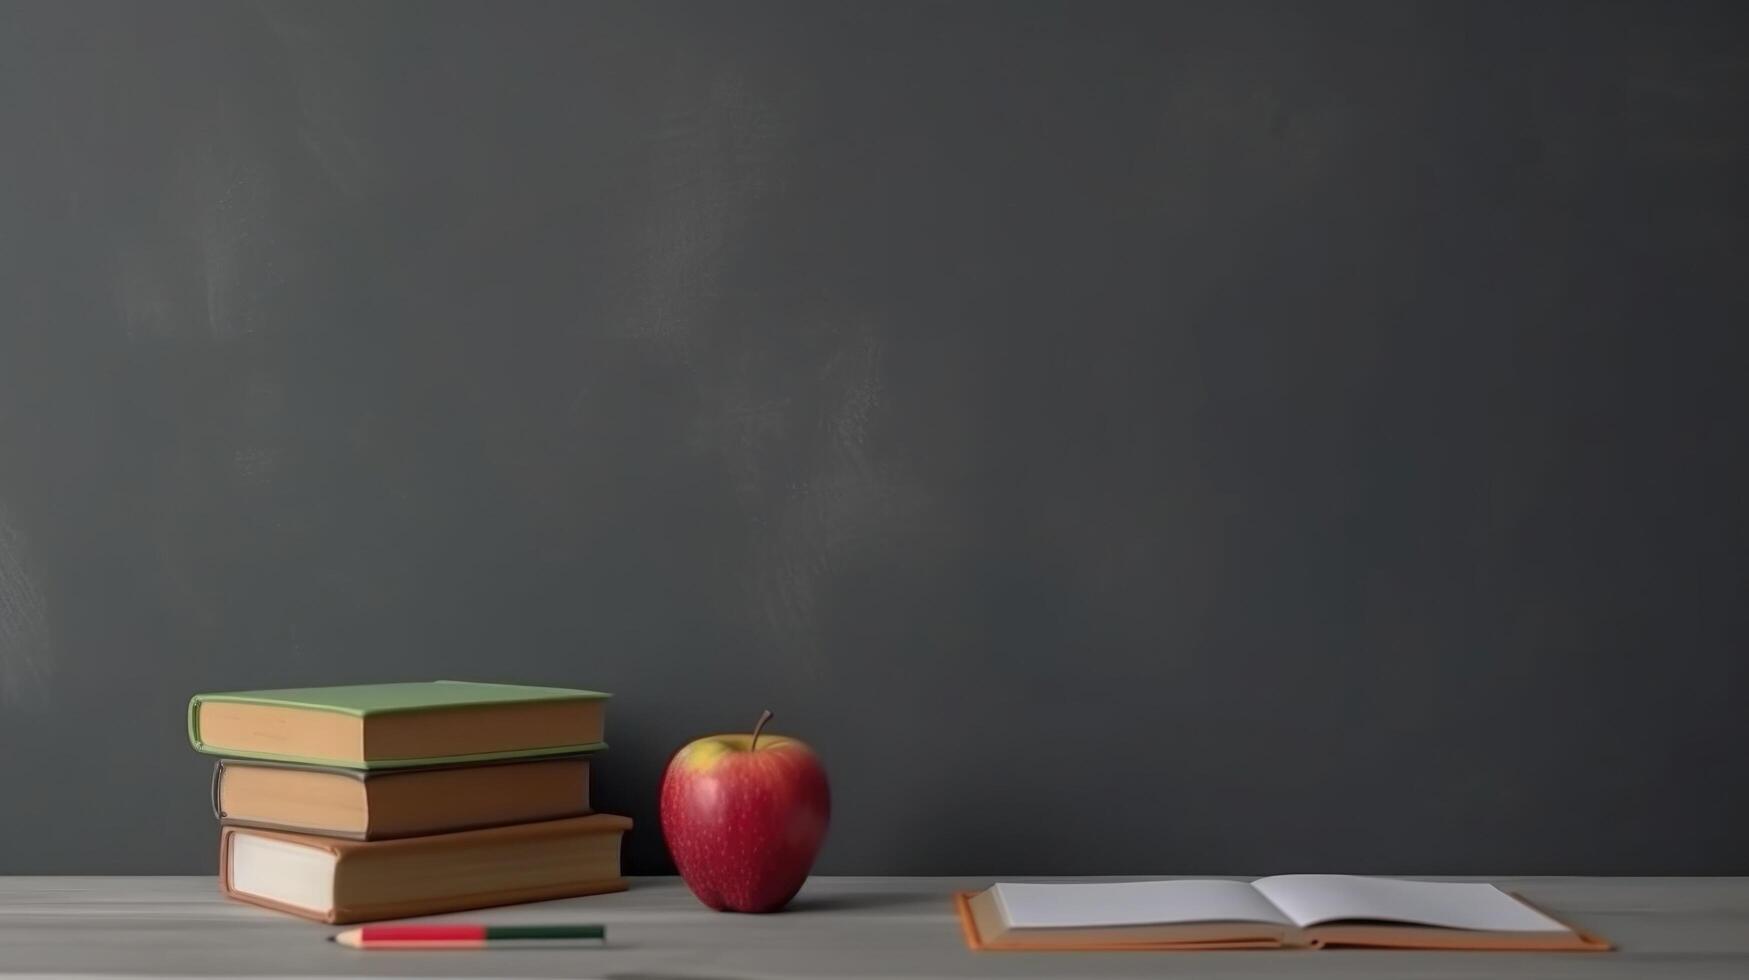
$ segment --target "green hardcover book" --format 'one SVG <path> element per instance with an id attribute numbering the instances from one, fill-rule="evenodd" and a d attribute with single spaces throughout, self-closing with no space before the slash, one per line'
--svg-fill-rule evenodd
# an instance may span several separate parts
<path id="1" fill-rule="evenodd" d="M 198 694 L 190 700 L 188 722 L 190 741 L 199 752 L 236 758 L 281 761 L 368 770 L 546 756 L 603 749 L 604 711 L 607 694 L 586 690 L 452 681 L 433 681 Z"/>

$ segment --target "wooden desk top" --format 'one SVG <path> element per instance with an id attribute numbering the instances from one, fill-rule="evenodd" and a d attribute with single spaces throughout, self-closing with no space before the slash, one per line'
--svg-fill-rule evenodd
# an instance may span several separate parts
<path id="1" fill-rule="evenodd" d="M 324 941 L 335 930 L 222 900 L 209 877 L 17 877 L 0 879 L 0 977 L 53 974 L 63 978 L 109 976 L 383 976 L 600 978 L 604 980 L 748 980 L 786 978 L 1185 977 L 1406 978 L 1749 978 L 1749 878 L 1499 878 L 1491 880 L 1619 944 L 1615 954 L 1531 954 L 1350 951 L 1255 951 L 1187 953 L 972 953 L 964 949 L 948 894 L 986 886 L 990 878 L 815 878 L 788 913 L 769 916 L 722 915 L 700 907 L 677 879 L 634 879 L 631 892 L 446 917 L 485 921 L 597 921 L 609 924 L 610 947 L 472 952 L 359 952 Z"/>

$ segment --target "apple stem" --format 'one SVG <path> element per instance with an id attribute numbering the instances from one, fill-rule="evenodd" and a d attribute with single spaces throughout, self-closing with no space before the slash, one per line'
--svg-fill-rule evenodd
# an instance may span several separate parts
<path id="1" fill-rule="evenodd" d="M 770 721 L 773 716 L 773 712 L 766 708 L 762 713 L 753 730 L 752 737 L 749 747 L 750 752 L 756 749 L 757 743 L 764 726 Z"/>

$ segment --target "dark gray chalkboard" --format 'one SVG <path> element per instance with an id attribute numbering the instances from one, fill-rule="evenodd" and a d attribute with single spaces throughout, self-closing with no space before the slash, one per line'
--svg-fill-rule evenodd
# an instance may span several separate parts
<path id="1" fill-rule="evenodd" d="M 690 736 L 749 725 L 762 707 L 825 754 L 836 782 L 837 817 L 825 872 L 1749 872 L 1746 376 L 1749 360 L 1749 40 L 1742 4 L 1407 3 L 51 3 L 0 7 L 0 872 L 200 872 L 214 866 L 204 761 L 184 745 L 182 705 L 195 690 L 453 676 L 597 687 L 617 692 L 597 797 L 641 821 L 627 851 L 635 872 L 665 867 L 652 802 L 664 759 Z"/>

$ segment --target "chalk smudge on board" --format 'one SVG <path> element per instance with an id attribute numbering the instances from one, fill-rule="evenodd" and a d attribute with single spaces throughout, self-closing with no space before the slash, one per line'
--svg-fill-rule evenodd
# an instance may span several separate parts
<path id="1" fill-rule="evenodd" d="M 373 90 L 367 60 L 345 46 L 345 37 L 296 20 L 303 12 L 295 5 L 262 5 L 258 10 L 284 54 L 299 112 L 298 143 L 336 188 L 350 197 L 364 197 L 372 188 L 378 164 L 362 135 L 370 132 L 365 94 Z"/>
<path id="2" fill-rule="evenodd" d="M 0 502 L 0 703 L 10 708 L 28 706 L 45 695 L 52 664 L 52 654 L 46 605 L 30 563 L 27 544 L 21 532 L 17 530 L 5 505 Z"/>
<path id="3" fill-rule="evenodd" d="M 822 598 L 829 580 L 882 548 L 892 525 L 917 501 L 906 480 L 874 457 L 871 444 L 884 396 L 881 331 L 858 310 L 798 308 L 787 323 L 764 323 L 756 331 L 735 320 L 739 243 L 758 231 L 759 206 L 785 187 L 792 107 L 772 103 L 736 65 L 701 68 L 689 61 L 676 79 L 674 107 L 658 121 L 651 136 L 651 212 L 620 329 L 687 375 L 698 402 L 689 442 L 694 451 L 718 457 L 747 522 L 750 560 L 742 579 L 749 623 L 762 642 L 803 670 L 818 661 Z"/>
<path id="4" fill-rule="evenodd" d="M 787 140 L 777 112 L 758 99 L 742 75 L 725 67 L 704 84 L 705 98 L 698 99 L 695 80 L 683 73 L 676 85 L 678 96 L 652 134 L 652 188 L 655 212 L 642 243 L 638 308 L 623 320 L 631 336 L 660 344 L 688 361 L 720 294 L 722 275 L 750 207 L 778 179 L 772 171 Z"/>
<path id="5" fill-rule="evenodd" d="M 886 544 L 887 532 L 921 504 L 911 485 L 870 454 L 868 442 L 883 400 L 882 364 L 883 344 L 866 324 L 824 363 L 818 374 L 824 404 L 806 450 L 811 476 L 756 504 L 755 574 L 751 577 L 761 632 L 769 643 L 803 660 L 820 644 L 818 613 L 822 582 L 833 574 L 877 554 Z"/>
<path id="6" fill-rule="evenodd" d="M 271 448 L 251 447 L 236 450 L 233 455 L 232 465 L 234 471 L 243 483 L 251 485 L 269 485 L 279 467 L 281 453 Z"/>
<path id="7" fill-rule="evenodd" d="M 262 332 L 278 314 L 271 293 L 294 273 L 296 256 L 280 246 L 275 226 L 277 183 L 270 171 L 235 158 L 221 159 L 210 150 L 184 163 L 166 191 L 167 215 L 143 228 L 119 249 L 114 290 L 118 311 L 129 338 L 138 341 L 207 339 L 223 342 Z"/>
<path id="8" fill-rule="evenodd" d="M 175 305 L 169 293 L 162 260 L 154 250 L 144 247 L 124 250 L 118 258 L 120 267 L 116 284 L 117 305 L 126 334 L 131 341 L 171 336 Z"/>
<path id="9" fill-rule="evenodd" d="M 265 170 L 242 166 L 228 166 L 211 159 L 190 163 L 166 193 L 176 215 L 163 219 L 170 227 L 145 227 L 119 249 L 113 289 L 120 318 L 129 339 L 137 341 L 209 339 L 223 343 L 265 331 L 279 316 L 271 294 L 293 274 L 296 257 L 280 246 L 274 227 L 274 179 Z"/>
<path id="10" fill-rule="evenodd" d="M 266 171 L 246 166 L 218 167 L 215 161 L 215 172 L 204 183 L 202 217 L 197 231 L 204 274 L 207 322 L 213 340 L 227 340 L 261 331 L 266 310 L 264 291 L 280 280 L 284 272 L 275 253 L 272 214 L 273 183 Z"/>

